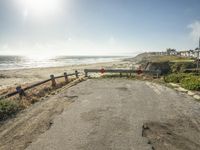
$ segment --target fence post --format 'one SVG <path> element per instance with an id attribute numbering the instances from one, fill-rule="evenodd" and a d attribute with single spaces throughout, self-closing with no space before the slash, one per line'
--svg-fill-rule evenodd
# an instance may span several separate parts
<path id="1" fill-rule="evenodd" d="M 159 78 L 159 73 L 157 71 L 157 78 Z"/>
<path id="2" fill-rule="evenodd" d="M 76 78 L 80 77 L 78 75 L 78 71 L 76 69 L 75 74 Z"/>
<path id="3" fill-rule="evenodd" d="M 157 77 L 158 79 L 161 73 L 161 70 L 159 69 L 156 70 Z"/>
<path id="4" fill-rule="evenodd" d="M 66 71 L 64 74 L 66 84 L 67 83 L 69 82 L 68 77 Z"/>
<path id="5" fill-rule="evenodd" d="M 88 73 L 85 69 L 84 71 L 85 73 L 85 77 L 88 77 Z"/>
<path id="6" fill-rule="evenodd" d="M 122 77 L 122 73 L 120 71 L 120 79 Z"/>
<path id="7" fill-rule="evenodd" d="M 50 76 L 52 83 L 52 87 L 55 87 L 56 85 L 56 81 L 54 75 L 50 75 Z"/>
<path id="8" fill-rule="evenodd" d="M 26 95 L 24 91 L 21 87 L 22 86 L 18 86 L 17 85 L 16 90 L 19 94 L 20 98 L 23 96 L 27 96 Z"/>

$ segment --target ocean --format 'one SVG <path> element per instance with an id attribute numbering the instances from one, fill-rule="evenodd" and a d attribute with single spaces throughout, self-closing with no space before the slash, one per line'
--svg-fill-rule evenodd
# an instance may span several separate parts
<path id="1" fill-rule="evenodd" d="M 118 61 L 128 57 L 118 56 L 65 56 L 47 57 L 38 57 L 40 56 L 35 57 L 17 56 L 0 56 L 0 70 L 4 70 L 21 69 L 34 68 L 53 67 L 65 66 L 74 65 L 86 64 L 99 63 L 105 62 Z"/>

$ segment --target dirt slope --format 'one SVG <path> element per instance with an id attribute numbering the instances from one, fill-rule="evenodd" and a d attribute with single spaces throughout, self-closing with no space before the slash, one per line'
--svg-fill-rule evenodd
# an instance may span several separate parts
<path id="1" fill-rule="evenodd" d="M 0 125 L 0 149 L 3 150 L 20 150 L 24 149 L 41 134 L 43 133 L 50 128 L 53 123 L 53 118 L 59 114 L 63 112 L 64 109 L 68 107 L 68 105 L 72 103 L 73 102 L 70 97 L 62 97 L 61 99 L 59 94 L 54 96 L 49 97 L 42 101 L 35 104 L 30 108 L 22 112 L 15 118 L 9 120 Z M 81 81 L 81 80 L 78 79 L 70 83 L 58 91 L 61 94 L 63 90 L 67 89 L 70 87 L 75 85 Z"/>

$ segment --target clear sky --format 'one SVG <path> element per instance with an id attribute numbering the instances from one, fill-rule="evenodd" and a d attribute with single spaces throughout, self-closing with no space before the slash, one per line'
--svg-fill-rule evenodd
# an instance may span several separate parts
<path id="1" fill-rule="evenodd" d="M 167 48 L 175 48 L 179 50 L 192 49 L 198 47 L 198 38 L 200 35 L 200 0 L 0 0 L 0 54 L 4 55 L 9 54 L 32 55 L 30 54 L 51 55 L 55 54 L 64 55 L 128 55 L 148 51 L 161 51 Z"/>

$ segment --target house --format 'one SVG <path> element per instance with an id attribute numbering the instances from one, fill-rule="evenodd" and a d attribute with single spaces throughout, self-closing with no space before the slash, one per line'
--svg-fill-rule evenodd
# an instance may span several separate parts
<path id="1" fill-rule="evenodd" d="M 174 49 L 168 48 L 167 50 L 167 54 L 170 55 L 177 55 L 177 51 Z"/>
<path id="2" fill-rule="evenodd" d="M 160 55 L 163 56 L 167 55 L 167 53 L 165 52 L 160 52 Z"/>
<path id="3" fill-rule="evenodd" d="M 181 51 L 179 52 L 181 57 L 186 57 L 197 58 L 198 54 L 198 51 L 196 50 L 189 50 L 187 51 Z"/>
<path id="4" fill-rule="evenodd" d="M 189 52 L 187 51 L 180 51 L 180 56 L 184 57 L 188 57 L 189 56 Z"/>
<path id="5" fill-rule="evenodd" d="M 189 50 L 188 53 L 189 56 L 188 57 L 194 58 L 195 56 L 195 51 L 193 50 Z"/>

